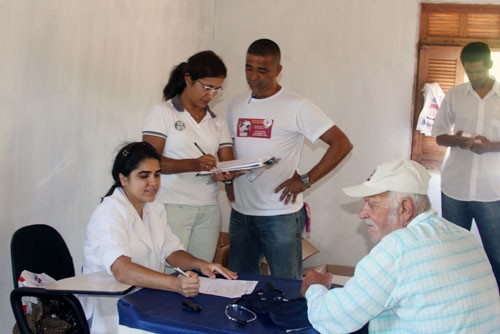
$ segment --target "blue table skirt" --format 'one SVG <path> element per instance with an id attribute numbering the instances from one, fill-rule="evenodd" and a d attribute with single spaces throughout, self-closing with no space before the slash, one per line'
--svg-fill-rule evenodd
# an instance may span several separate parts
<path id="1" fill-rule="evenodd" d="M 202 307 L 202 311 L 196 314 L 184 308 L 181 304 L 186 298 L 179 294 L 171 292 L 148 289 L 142 289 L 123 297 L 118 301 L 119 323 L 122 325 L 155 333 L 284 333 L 281 329 L 276 326 L 267 315 L 259 315 L 255 321 L 242 325 L 228 319 L 225 314 L 225 306 L 236 299 L 203 294 L 188 299 Z M 240 274 L 239 278 L 243 280 L 259 280 L 256 290 L 262 289 L 267 281 L 272 281 L 276 289 L 282 290 L 288 299 L 300 297 L 300 291 L 301 281 L 260 275 Z M 310 329 L 293 333 L 318 333 L 314 330 Z"/>

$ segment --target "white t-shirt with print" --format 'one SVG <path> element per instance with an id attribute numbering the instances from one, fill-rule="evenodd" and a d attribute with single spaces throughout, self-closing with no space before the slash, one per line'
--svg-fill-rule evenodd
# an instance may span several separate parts
<path id="1" fill-rule="evenodd" d="M 262 99 L 252 98 L 249 92 L 235 97 L 229 104 L 227 118 L 230 133 L 234 140 L 235 155 L 237 159 L 275 157 L 281 160 L 272 167 L 263 171 L 253 170 L 235 179 L 235 201 L 232 206 L 237 211 L 246 215 L 267 216 L 294 213 L 301 209 L 303 205 L 302 193 L 298 196 L 295 204 L 290 203 L 286 205 L 278 199 L 282 193 L 274 193 L 275 188 L 280 184 L 291 177 L 297 169 L 305 137 L 313 143 L 335 124 L 332 120 L 328 117 L 310 100 L 282 88 L 279 92 L 270 97 Z M 260 176 L 254 177 L 261 172 Z"/>

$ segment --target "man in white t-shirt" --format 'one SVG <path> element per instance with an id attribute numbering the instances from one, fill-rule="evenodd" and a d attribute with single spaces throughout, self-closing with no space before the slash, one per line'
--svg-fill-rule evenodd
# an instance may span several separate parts
<path id="1" fill-rule="evenodd" d="M 235 154 L 237 159 L 275 157 L 280 159 L 278 163 L 263 172 L 259 171 L 248 172 L 235 179 L 233 184 L 226 184 L 227 194 L 234 193 L 229 231 L 231 247 L 229 257 L 229 268 L 238 272 L 259 273 L 261 260 L 266 256 L 272 275 L 297 279 L 301 278 L 302 257 L 301 238 L 305 220 L 302 193 L 338 165 L 353 147 L 350 141 L 331 119 L 326 116 L 316 105 L 306 98 L 286 90 L 278 84 L 277 78 L 281 71 L 279 46 L 269 39 L 260 39 L 250 45 L 246 58 L 246 77 L 251 91 L 237 96 L 229 104 L 227 116 L 230 133 L 234 140 Z M 308 173 L 300 175 L 297 170 L 304 137 L 315 143 L 319 138 L 330 146 L 322 158 Z"/>

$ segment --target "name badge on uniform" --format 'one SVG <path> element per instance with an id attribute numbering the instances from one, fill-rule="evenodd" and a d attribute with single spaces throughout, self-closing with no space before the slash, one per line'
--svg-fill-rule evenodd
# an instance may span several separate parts
<path id="1" fill-rule="evenodd" d="M 184 122 L 180 121 L 176 121 L 174 126 L 177 131 L 183 131 L 185 129 L 185 125 Z"/>

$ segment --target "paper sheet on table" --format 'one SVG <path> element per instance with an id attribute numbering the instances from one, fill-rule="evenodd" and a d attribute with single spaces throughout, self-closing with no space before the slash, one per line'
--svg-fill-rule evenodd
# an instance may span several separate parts
<path id="1" fill-rule="evenodd" d="M 219 279 L 213 279 L 204 277 L 200 277 L 200 293 L 209 294 L 223 297 L 232 298 L 238 298 L 245 294 L 251 293 L 255 288 L 258 282 L 258 281 L 235 280 Z"/>

